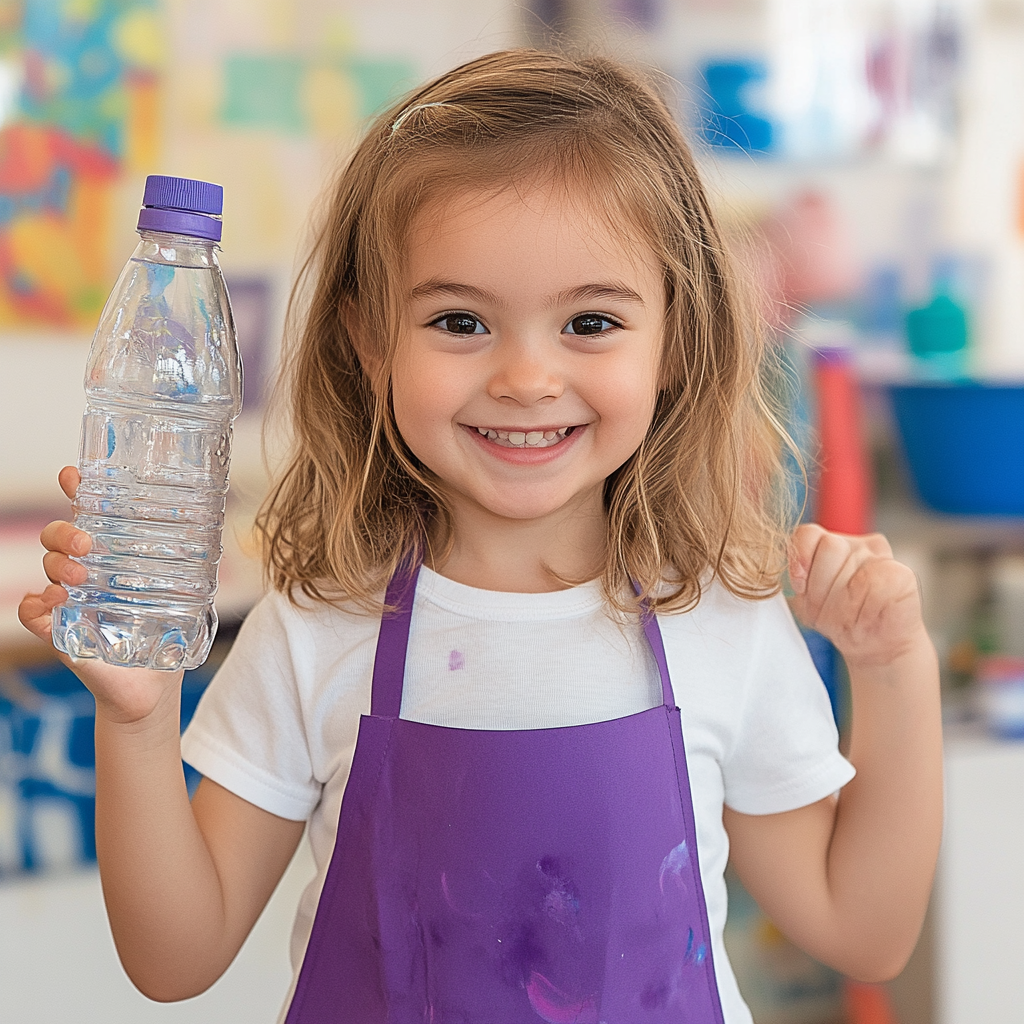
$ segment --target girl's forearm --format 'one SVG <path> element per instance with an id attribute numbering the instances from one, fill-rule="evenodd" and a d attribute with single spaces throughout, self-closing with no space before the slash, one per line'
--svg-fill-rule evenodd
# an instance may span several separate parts
<path id="1" fill-rule="evenodd" d="M 180 695 L 175 687 L 144 720 L 126 726 L 96 714 L 97 849 L 104 894 L 114 939 L 124 967 L 137 987 L 150 998 L 164 1001 L 188 997 L 206 989 L 221 974 L 238 948 L 230 949 L 224 897 L 215 864 L 191 809 L 182 770 L 179 737 Z"/>
<path id="2" fill-rule="evenodd" d="M 827 859 L 827 884 L 836 925 L 830 931 L 841 947 L 831 961 L 843 963 L 846 972 L 870 980 L 897 974 L 914 948 L 928 903 L 942 831 L 942 735 L 937 660 L 930 642 L 924 641 L 889 666 L 851 667 L 852 721 L 849 756 L 858 774 L 841 792 Z"/>

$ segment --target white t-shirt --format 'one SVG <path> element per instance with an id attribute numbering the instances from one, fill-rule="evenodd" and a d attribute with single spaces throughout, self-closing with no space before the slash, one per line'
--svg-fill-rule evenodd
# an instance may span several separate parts
<path id="1" fill-rule="evenodd" d="M 840 752 L 827 696 L 783 597 L 752 602 L 736 598 L 715 582 L 692 612 L 658 616 L 676 700 L 681 710 L 702 876 L 725 1024 L 751 1024 L 721 941 L 728 907 L 724 879 L 729 844 L 722 823 L 723 803 L 745 814 L 771 814 L 808 805 L 840 789 L 854 774 Z M 202 700 L 183 740 L 183 757 L 201 773 L 259 807 L 284 818 L 309 821 L 308 834 L 318 872 L 301 899 L 290 945 L 294 969 L 300 966 L 331 853 L 361 715 L 369 712 L 372 669 L 379 619 L 307 601 L 300 608 L 273 592 L 255 607 Z M 516 730 L 568 726 L 628 716 L 662 703 L 658 669 L 638 623 L 615 620 L 607 611 L 598 582 L 554 593 L 526 594 L 484 591 L 458 584 L 423 567 L 414 601 L 401 717 L 446 727 Z"/>

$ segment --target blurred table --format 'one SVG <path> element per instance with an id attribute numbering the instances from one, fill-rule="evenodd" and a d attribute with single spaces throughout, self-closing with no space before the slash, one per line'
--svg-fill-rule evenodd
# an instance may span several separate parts
<path id="1" fill-rule="evenodd" d="M 957 726 L 946 731 L 946 823 L 935 896 L 934 970 L 935 1024 L 1019 1024 L 1024 1018 L 1024 781 L 1024 743 L 1002 742 L 987 736 L 976 726 Z"/>
<path id="2" fill-rule="evenodd" d="M 105 916 L 98 872 L 94 869 L 0 883 L 0 1019 L 6 1024 L 53 1024 L 73 1021 L 80 1024 L 275 1024 L 291 979 L 288 946 L 296 905 L 304 887 L 315 873 L 307 842 L 303 841 L 292 863 L 235 962 L 220 981 L 202 995 L 182 1003 L 164 1004 L 151 1002 L 132 986 L 119 964 Z"/>

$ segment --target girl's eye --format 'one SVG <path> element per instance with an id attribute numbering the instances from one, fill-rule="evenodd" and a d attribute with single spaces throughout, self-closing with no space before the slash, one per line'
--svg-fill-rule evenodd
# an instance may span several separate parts
<path id="1" fill-rule="evenodd" d="M 582 314 L 572 319 L 564 329 L 564 333 L 579 335 L 595 335 L 603 333 L 610 329 L 622 327 L 619 323 L 597 314 Z"/>
<path id="2" fill-rule="evenodd" d="M 443 315 L 429 325 L 449 333 L 465 335 L 482 334 L 489 333 L 479 319 L 467 313 L 449 313 Z"/>

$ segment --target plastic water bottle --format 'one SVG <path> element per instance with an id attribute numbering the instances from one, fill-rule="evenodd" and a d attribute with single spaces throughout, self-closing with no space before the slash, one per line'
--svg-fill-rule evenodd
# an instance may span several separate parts
<path id="1" fill-rule="evenodd" d="M 74 500 L 75 525 L 92 536 L 92 550 L 82 561 L 89 575 L 53 613 L 53 645 L 76 658 L 99 658 L 116 665 L 170 670 L 196 667 L 206 659 L 218 625 L 214 606 L 234 419 L 241 407 L 241 369 L 229 300 L 216 255 L 221 232 L 222 187 L 210 183 L 164 176 L 149 176 L 138 223 L 140 241 L 106 303 L 95 334 L 85 376 L 87 407 L 83 420 L 79 464 L 81 482 Z"/>

